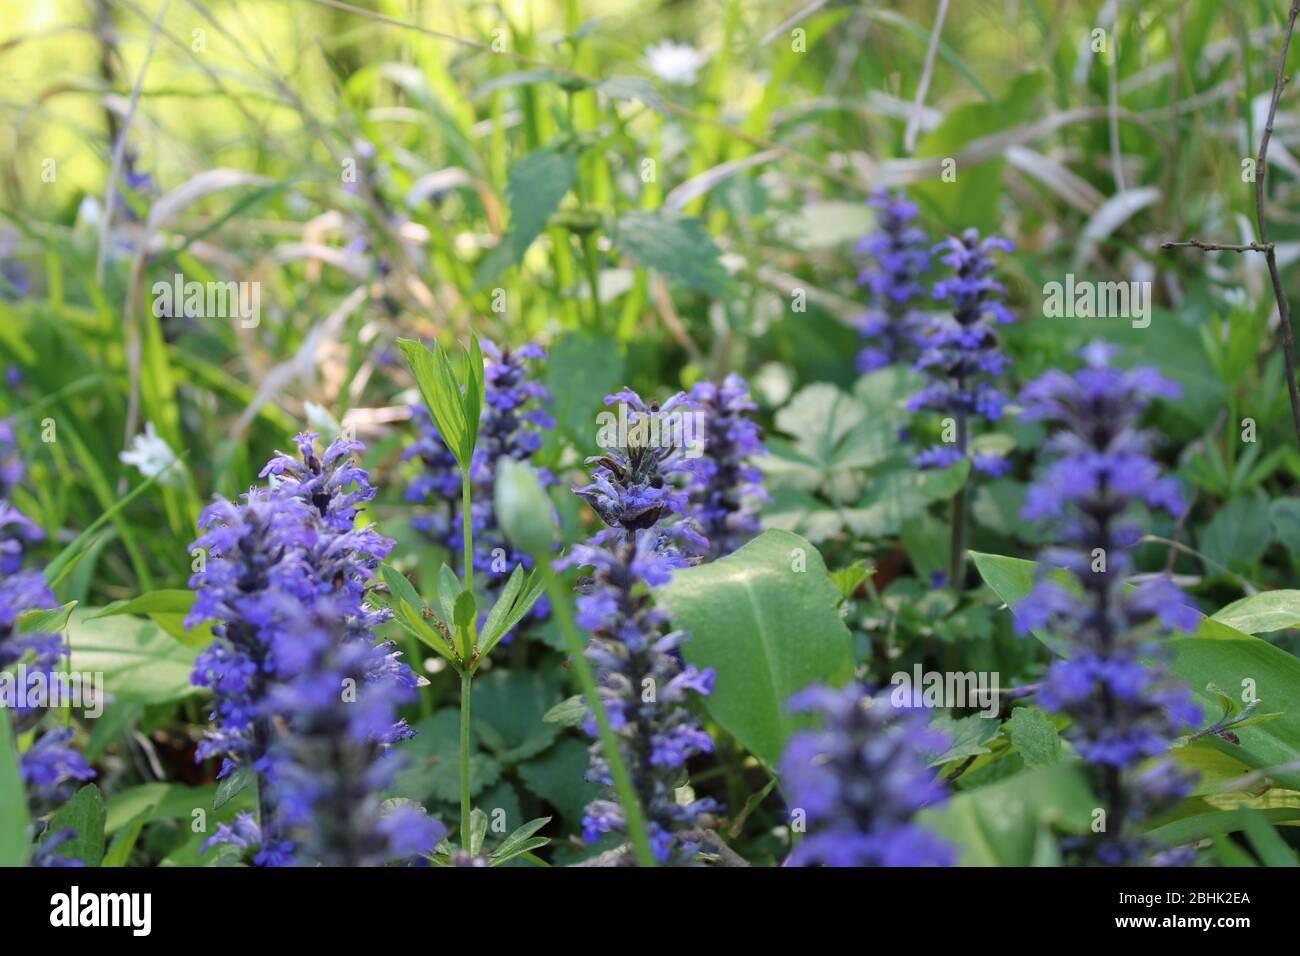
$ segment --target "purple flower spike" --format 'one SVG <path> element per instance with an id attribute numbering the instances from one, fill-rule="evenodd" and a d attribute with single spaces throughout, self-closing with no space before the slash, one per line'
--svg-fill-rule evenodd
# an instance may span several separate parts
<path id="1" fill-rule="evenodd" d="M 652 850 L 658 861 L 678 865 L 688 863 L 698 847 L 679 835 L 698 826 L 700 815 L 718 809 L 713 799 L 701 799 L 684 806 L 675 797 L 684 765 L 694 756 L 712 751 L 712 742 L 684 704 L 688 694 L 708 694 L 713 689 L 714 671 L 684 667 L 676 648 L 688 638 L 682 631 L 668 631 L 667 615 L 654 607 L 648 588 L 666 583 L 676 569 L 694 563 L 707 543 L 686 514 L 688 497 L 671 483 L 672 476 L 687 471 L 681 446 L 648 444 L 633 438 L 640 430 L 628 428 L 628 440 L 587 461 L 594 466 L 591 486 L 575 489 L 608 527 L 577 547 L 561 564 L 593 569 L 579 582 L 578 621 L 593 634 L 586 652 L 596 673 L 601 699 L 619 742 L 621 754 L 645 809 Z M 646 434 L 671 435 L 664 409 L 681 409 L 691 404 L 681 393 L 659 408 L 626 389 L 607 398 L 606 405 L 625 403 L 646 426 L 662 423 L 664 428 L 646 428 Z M 619 804 L 607 797 L 589 804 L 583 822 L 583 837 L 592 843 L 605 832 L 625 832 L 626 823 Z M 609 768 L 599 742 L 592 744 L 589 779 L 613 786 Z M 588 714 L 587 733 L 596 737 L 595 720 Z"/>
<path id="2" fill-rule="evenodd" d="M 813 685 L 790 700 L 791 711 L 817 713 L 822 719 L 821 729 L 798 732 L 790 740 L 779 767 L 792 815 L 801 814 L 807 833 L 786 862 L 791 866 L 859 867 L 868 866 L 950 866 L 956 864 L 956 851 L 937 835 L 913 822 L 920 808 L 942 804 L 947 789 L 927 763 L 928 755 L 946 747 L 944 738 L 929 728 L 922 711 L 894 707 L 887 694 L 873 695 L 863 685 L 853 683 L 839 690 Z"/>
<path id="3" fill-rule="evenodd" d="M 900 193 L 890 194 L 880 189 L 867 202 L 877 213 L 877 231 L 858 242 L 855 251 L 868 257 L 868 263 L 858 274 L 858 285 L 869 291 L 872 305 L 857 321 L 860 332 L 868 343 L 857 356 L 858 371 L 867 372 L 889 365 L 910 363 L 917 355 L 917 338 L 925 321 L 925 314 L 916 306 L 926 298 L 927 291 L 923 280 L 931 265 L 926 233 L 911 224 L 917 214 L 917 208 Z"/>
<path id="4" fill-rule="evenodd" d="M 1167 649 L 1157 635 L 1195 628 L 1200 615 L 1170 579 L 1152 579 L 1133 589 L 1127 583 L 1135 568 L 1130 549 L 1141 533 L 1137 517 L 1144 508 L 1178 514 L 1182 506 L 1176 483 L 1164 477 L 1150 455 L 1151 437 L 1136 424 L 1154 397 L 1173 395 L 1174 388 L 1149 369 L 1118 370 L 1110 365 L 1110 348 L 1096 343 L 1080 351 L 1086 365 L 1071 376 L 1053 369 L 1025 386 L 1021 398 L 1025 416 L 1059 426 L 1044 448 L 1049 461 L 1027 493 L 1023 515 L 1052 529 L 1061 545 L 1043 552 L 1043 569 L 1064 568 L 1074 580 L 1064 583 L 1043 576 L 1015 609 L 1019 630 L 1043 629 L 1060 637 L 1069 654 L 1049 667 L 1037 693 L 1040 706 L 1071 719 L 1066 735 L 1079 755 L 1093 767 L 1112 819 L 1103 833 L 1078 844 L 1081 852 L 1109 865 L 1131 865 L 1153 859 L 1171 861 L 1181 857 L 1158 854 L 1154 842 L 1141 834 L 1142 821 L 1173 806 L 1190 792 L 1191 780 L 1164 757 L 1182 729 L 1195 726 L 1201 717 L 1185 686 L 1167 672 Z"/>

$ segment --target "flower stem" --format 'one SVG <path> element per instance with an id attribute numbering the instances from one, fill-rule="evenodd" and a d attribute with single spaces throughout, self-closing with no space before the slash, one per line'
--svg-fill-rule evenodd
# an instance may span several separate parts
<path id="1" fill-rule="evenodd" d="M 470 819 L 471 811 L 470 788 L 470 736 L 472 676 L 468 669 L 461 671 L 460 732 L 460 754 L 459 773 L 461 844 L 467 854 L 470 849 Z"/>
<path id="2" fill-rule="evenodd" d="M 966 495 L 970 479 L 969 475 L 952 497 L 950 564 L 950 572 L 949 585 L 960 594 L 964 586 L 966 559 Z M 963 458 L 969 460 L 969 437 L 967 416 L 961 413 L 957 418 L 957 444 Z"/>
<path id="3" fill-rule="evenodd" d="M 462 848 L 468 853 L 470 849 L 470 819 L 471 811 L 470 788 L 470 745 L 473 663 L 477 640 L 477 622 L 475 614 L 466 626 L 462 654 L 460 716 L 460 757 L 459 774 L 461 833 Z M 462 467 L 463 574 L 465 591 L 473 592 L 472 523 L 471 518 L 471 481 L 468 467 Z"/>
<path id="4" fill-rule="evenodd" d="M 567 650 L 585 696 L 596 720 L 603 753 L 610 770 L 638 864 L 648 868 L 656 865 L 647 834 L 644 815 L 616 737 L 598 693 L 594 674 L 584 652 L 583 644 L 574 618 L 571 599 L 544 555 L 536 563 L 544 576 L 549 597 L 565 640 Z"/>

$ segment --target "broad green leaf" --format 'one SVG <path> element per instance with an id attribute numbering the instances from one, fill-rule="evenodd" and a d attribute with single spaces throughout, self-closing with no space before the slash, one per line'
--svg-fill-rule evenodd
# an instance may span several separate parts
<path id="1" fill-rule="evenodd" d="M 45 835 L 45 839 L 65 828 L 73 830 L 76 835 L 52 851 L 54 855 L 81 861 L 88 867 L 98 867 L 103 859 L 105 848 L 105 828 L 106 814 L 104 802 L 96 784 L 90 784 L 79 789 L 70 800 L 57 810 L 50 819 Z"/>
<path id="2" fill-rule="evenodd" d="M 1300 627 L 1300 590 L 1283 589 L 1264 592 L 1246 597 L 1231 603 L 1215 613 L 1211 618 L 1246 634 L 1259 634 Z"/>
<path id="3" fill-rule="evenodd" d="M 72 672 L 104 673 L 104 690 L 112 699 L 152 704 L 169 702 L 200 693 L 190 680 L 199 648 L 184 646 L 151 621 L 127 615 L 93 619 L 95 608 L 78 608 L 71 615 L 68 628 Z"/>
<path id="4" fill-rule="evenodd" d="M 138 821 L 149 823 L 161 820 L 183 820 L 187 826 L 197 817 L 196 812 L 201 811 L 207 820 L 208 830 L 204 837 L 209 836 L 216 823 L 229 821 L 239 812 L 253 809 L 253 790 L 246 789 L 223 805 L 219 811 L 213 811 L 217 785 L 193 787 L 175 783 L 149 783 L 118 791 L 107 801 L 105 830 L 110 835 Z"/>
<path id="5" fill-rule="evenodd" d="M 8 709 L 0 706 L 0 807 L 4 808 L 0 815 L 0 867 L 21 867 L 27 864 L 30 854 L 30 846 L 28 830 L 29 822 L 26 791 L 19 768 L 19 757 Z"/>
<path id="6" fill-rule="evenodd" d="M 791 695 L 813 683 L 841 684 L 853 676 L 852 638 L 836 611 L 841 597 L 817 549 L 806 540 L 788 532 L 768 530 L 726 558 L 675 573 L 671 582 L 655 591 L 658 602 L 671 615 L 674 625 L 692 634 L 682 651 L 687 662 L 702 668 L 713 668 L 718 674 L 714 692 L 701 701 L 712 717 L 766 765 L 775 766 L 791 732 L 802 723 L 787 709 Z"/>
<path id="7" fill-rule="evenodd" d="M 1268 498 L 1261 494 L 1234 498 L 1216 510 L 1201 533 L 1199 541 L 1200 549 L 1205 557 L 1218 564 L 1238 570 L 1247 570 L 1261 557 L 1271 541 L 1272 531 Z M 1213 574 L 1219 570 L 1212 565 L 1207 565 L 1207 572 Z"/>
<path id="8" fill-rule="evenodd" d="M 1064 764 L 1025 771 L 988 785 L 955 794 L 942 806 L 921 810 L 917 820 L 958 846 L 961 866 L 1028 866 L 1045 853 L 1040 844 L 1050 830 L 1076 834 L 1088 833 L 1096 801 L 1077 765 Z"/>
<path id="9" fill-rule="evenodd" d="M 185 644 L 195 646 L 206 646 L 212 639 L 211 626 L 206 622 L 191 629 L 185 628 L 184 621 L 194 603 L 195 592 L 187 589 L 166 589 L 150 592 L 138 597 L 114 602 L 102 608 L 91 620 L 125 614 L 146 616 L 165 630 L 168 634 Z"/>
<path id="10" fill-rule="evenodd" d="M 629 211 L 614 224 L 613 239 L 617 248 L 641 268 L 659 271 L 672 284 L 717 297 L 723 295 L 731 280 L 719 260 L 719 250 L 699 219 L 665 211 Z"/>
<path id="11" fill-rule="evenodd" d="M 1177 634 L 1167 641 L 1172 654 L 1171 671 L 1185 682 L 1204 714 L 1214 715 L 1219 704 L 1209 687 L 1250 690 L 1264 707 L 1283 710 L 1280 716 L 1240 728 L 1240 744 L 1215 741 L 1211 745 L 1231 748 L 1231 752 L 1254 769 L 1273 768 L 1300 763 L 1300 710 L 1289 704 L 1300 698 L 1300 660 L 1271 645 L 1209 617 L 1202 617 L 1195 633 L 1189 635 Z M 972 552 L 972 557 L 984 580 L 1012 608 L 1033 586 L 1034 562 L 1001 556 Z M 1279 785 L 1300 790 L 1300 771 L 1277 772 L 1274 778 Z M 1051 649 L 1065 655 L 1069 647 L 1058 641 Z M 1043 635 L 1035 631 L 1035 636 L 1047 643 Z"/>

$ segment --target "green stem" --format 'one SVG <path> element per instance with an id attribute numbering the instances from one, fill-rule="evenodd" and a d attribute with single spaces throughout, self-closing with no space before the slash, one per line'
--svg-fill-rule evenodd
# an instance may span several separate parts
<path id="1" fill-rule="evenodd" d="M 470 819 L 471 811 L 470 788 L 470 739 L 471 717 L 471 688 L 472 676 L 467 669 L 461 672 L 460 733 L 460 761 L 459 768 L 461 845 L 467 854 L 470 849 Z"/>
<path id="2" fill-rule="evenodd" d="M 597 723 L 603 754 L 610 770 L 616 792 L 625 817 L 628 833 L 639 865 L 649 867 L 656 865 L 647 834 L 644 815 L 616 737 L 598 693 L 593 672 L 584 652 L 583 644 L 574 618 L 570 595 L 566 593 L 560 580 L 544 555 L 536 562 L 545 579 L 552 606 L 564 637 L 567 650 L 585 696 Z"/>
<path id="3" fill-rule="evenodd" d="M 966 563 L 967 499 L 968 477 L 952 497 L 950 565 L 950 586 L 959 593 L 964 589 Z M 969 459 L 969 436 L 967 416 L 961 413 L 957 418 L 957 440 L 958 448 L 964 459 Z"/>
<path id="4" fill-rule="evenodd" d="M 461 836 L 462 849 L 469 853 L 471 804 L 470 795 L 470 745 L 473 662 L 477 639 L 477 622 L 475 614 L 465 629 L 462 652 L 460 719 L 460 782 Z M 472 524 L 471 517 L 471 482 L 468 468 L 462 468 L 463 573 L 465 591 L 473 592 Z"/>

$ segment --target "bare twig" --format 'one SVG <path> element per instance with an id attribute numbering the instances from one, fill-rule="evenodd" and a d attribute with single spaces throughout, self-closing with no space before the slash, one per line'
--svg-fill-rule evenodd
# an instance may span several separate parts
<path id="1" fill-rule="evenodd" d="M 1196 239 L 1179 241 L 1167 241 L 1162 243 L 1160 248 L 1164 249 L 1187 248 L 1194 248 L 1204 251 L 1227 251 L 1240 253 L 1249 252 L 1261 252 L 1272 253 L 1274 246 L 1270 243 L 1264 244 L 1258 243 L 1236 244 L 1208 242 Z"/>
<path id="2" fill-rule="evenodd" d="M 1283 356 L 1297 438 L 1300 441 L 1300 393 L 1297 389 L 1294 356 L 1294 340 L 1288 302 L 1283 291 L 1274 250 L 1269 242 L 1264 214 L 1264 193 L 1267 149 L 1271 138 L 1276 111 L 1285 83 L 1285 67 L 1289 45 L 1300 8 L 1300 0 L 1293 0 L 1288 15 L 1287 27 L 1283 40 L 1266 123 L 1261 139 L 1255 166 L 1255 205 L 1257 234 L 1260 242 L 1268 246 L 1265 255 L 1283 334 Z"/>
<path id="3" fill-rule="evenodd" d="M 933 28 L 931 33 L 922 75 L 919 82 L 913 107 L 905 132 L 904 149 L 909 154 L 913 151 L 933 70 L 942 30 L 948 7 L 948 0 L 940 0 Z"/>
<path id="4" fill-rule="evenodd" d="M 1282 350 L 1295 431 L 1300 443 L 1300 391 L 1297 387 L 1294 353 L 1294 337 L 1288 301 L 1283 291 L 1274 246 L 1269 239 L 1264 212 L 1264 197 L 1267 153 L 1277 108 L 1286 83 L 1285 69 L 1287 56 L 1297 17 L 1300 13 L 1300 0 L 1292 0 L 1281 48 L 1266 122 L 1255 161 L 1255 215 L 1257 242 L 1242 245 L 1205 242 L 1196 239 L 1180 242 L 1168 242 L 1161 244 L 1164 249 L 1188 247 L 1208 251 L 1264 252 L 1282 331 Z"/>

